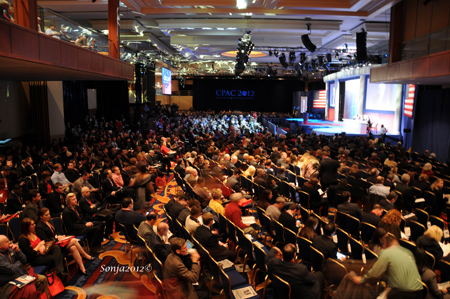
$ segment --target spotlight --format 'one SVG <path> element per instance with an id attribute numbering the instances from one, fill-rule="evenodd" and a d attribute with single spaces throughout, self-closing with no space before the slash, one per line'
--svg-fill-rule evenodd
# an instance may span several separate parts
<path id="1" fill-rule="evenodd" d="M 283 52 L 279 58 L 279 60 L 280 64 L 285 68 L 288 68 L 289 64 L 287 63 L 285 54 Z"/>
<path id="2" fill-rule="evenodd" d="M 289 54 L 289 62 L 291 63 L 295 62 L 296 58 L 295 52 L 291 51 Z"/>
<path id="3" fill-rule="evenodd" d="M 279 53 L 276 49 L 274 52 L 274 55 L 275 57 L 279 57 Z"/>
<path id="4" fill-rule="evenodd" d="M 304 53 L 300 53 L 300 60 L 299 64 L 301 65 L 302 64 L 306 61 L 306 54 Z"/>
<path id="5" fill-rule="evenodd" d="M 318 56 L 318 64 L 319 66 L 323 66 L 324 63 L 323 56 Z"/>
<path id="6" fill-rule="evenodd" d="M 271 50 L 269 50 L 269 56 L 272 56 L 273 54 Z"/>

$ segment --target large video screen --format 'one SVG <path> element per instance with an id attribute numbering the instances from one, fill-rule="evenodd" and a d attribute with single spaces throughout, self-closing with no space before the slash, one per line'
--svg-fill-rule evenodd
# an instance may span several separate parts
<path id="1" fill-rule="evenodd" d="M 345 81 L 345 96 L 344 113 L 343 118 L 346 119 L 351 119 L 356 115 L 358 114 L 358 110 L 360 98 L 360 79 L 351 79 L 353 80 L 349 80 Z"/>
<path id="2" fill-rule="evenodd" d="M 335 107 L 335 90 L 336 84 L 333 82 L 332 81 L 329 85 L 329 107 Z"/>
<path id="3" fill-rule="evenodd" d="M 171 95 L 172 93 L 172 79 L 171 72 L 170 70 L 163 67 L 162 70 L 162 93 L 165 95 Z"/>
<path id="4" fill-rule="evenodd" d="M 370 83 L 368 78 L 367 80 L 366 97 L 366 105 L 365 109 L 368 110 L 396 111 L 395 110 L 396 97 L 398 96 L 398 92 L 399 84 L 382 84 Z"/>

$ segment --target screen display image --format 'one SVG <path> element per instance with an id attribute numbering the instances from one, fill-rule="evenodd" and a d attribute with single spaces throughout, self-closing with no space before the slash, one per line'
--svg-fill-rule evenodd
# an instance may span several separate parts
<path id="1" fill-rule="evenodd" d="M 329 107 L 335 107 L 335 88 L 336 86 L 334 82 L 329 84 Z"/>
<path id="2" fill-rule="evenodd" d="M 358 105 L 360 98 L 360 79 L 352 79 L 354 80 L 349 80 L 345 81 L 345 96 L 344 113 L 343 118 L 346 119 L 352 119 L 357 113 L 358 115 Z"/>
<path id="3" fill-rule="evenodd" d="M 368 78 L 366 93 L 366 110 L 374 110 L 391 111 L 395 111 L 395 107 L 396 99 L 398 92 L 399 84 L 382 84 L 370 83 Z"/>
<path id="4" fill-rule="evenodd" d="M 165 95 L 171 95 L 172 93 L 172 84 L 171 71 L 165 68 L 162 68 L 162 93 Z"/>

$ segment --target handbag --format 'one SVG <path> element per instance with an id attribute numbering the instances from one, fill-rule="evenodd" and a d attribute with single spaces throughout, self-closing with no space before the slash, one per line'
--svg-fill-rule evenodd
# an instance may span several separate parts
<path id="1" fill-rule="evenodd" d="M 45 242 L 45 248 L 44 253 L 45 255 L 48 254 L 49 251 L 52 246 L 55 245 L 56 241 L 54 240 L 50 241 Z"/>
<path id="2" fill-rule="evenodd" d="M 62 282 L 58 276 L 57 276 L 55 271 L 52 272 L 47 274 L 46 274 L 48 281 L 48 287 L 52 298 L 53 297 L 54 297 L 65 290 L 65 288 Z"/>

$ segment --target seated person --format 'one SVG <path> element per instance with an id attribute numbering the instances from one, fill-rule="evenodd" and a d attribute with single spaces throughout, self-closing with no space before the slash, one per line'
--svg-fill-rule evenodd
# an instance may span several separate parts
<path id="1" fill-rule="evenodd" d="M 58 235 L 54 225 L 51 219 L 50 212 L 48 208 L 41 208 L 38 213 L 38 219 L 36 227 L 36 233 L 38 237 L 42 240 L 46 242 L 53 241 L 57 242 L 62 240 L 68 236 L 62 235 Z M 71 240 L 60 244 L 61 249 L 66 251 L 72 253 L 73 257 L 77 264 L 82 274 L 88 277 L 90 273 L 86 271 L 82 257 L 89 261 L 95 260 L 95 258 L 86 253 L 83 249 L 79 243 L 78 239 L 72 238 Z"/>
<path id="2" fill-rule="evenodd" d="M 81 236 L 85 235 L 88 241 L 89 245 L 91 249 L 91 253 L 100 253 L 104 251 L 101 247 L 101 243 L 103 240 L 104 228 L 104 224 L 100 222 L 96 221 L 93 222 L 89 221 L 89 222 L 84 219 L 80 208 L 77 204 L 77 199 L 75 193 L 69 193 L 66 197 L 66 206 L 62 214 L 63 223 L 67 229 L 68 235 L 74 235 Z"/>
<path id="3" fill-rule="evenodd" d="M 201 269 L 198 262 L 200 257 L 196 250 L 189 255 L 187 246 L 184 239 L 178 238 L 173 238 L 170 246 L 172 251 L 167 258 L 164 267 L 163 275 L 166 292 L 168 299 L 185 298 L 200 298 L 202 299 L 207 297 L 206 292 L 200 291 L 196 292 L 192 283 L 198 283 Z"/>
<path id="4" fill-rule="evenodd" d="M 328 200 L 320 195 L 317 188 L 318 186 L 318 179 L 314 178 L 313 178 L 309 181 L 305 182 L 301 189 L 303 191 L 309 194 L 310 198 L 310 209 L 314 210 L 317 209 L 322 208 L 322 216 L 323 216 L 327 217 L 328 213 Z"/>
<path id="5" fill-rule="evenodd" d="M 377 204 L 375 204 L 370 212 L 363 214 L 362 219 L 361 217 L 361 222 L 365 222 L 373 225 L 376 227 L 381 219 L 382 218 L 380 218 L 383 212 L 383 208 L 381 205 Z"/>
<path id="6" fill-rule="evenodd" d="M 230 197 L 230 203 L 226 206 L 225 211 L 225 217 L 235 224 L 237 226 L 243 230 L 245 234 L 251 234 L 253 238 L 257 239 L 259 237 L 256 232 L 254 228 L 251 226 L 242 222 L 242 213 L 241 209 L 238 204 L 239 201 L 244 197 L 242 193 L 233 193 Z"/>
<path id="7" fill-rule="evenodd" d="M 168 241 L 169 237 L 168 232 L 169 234 L 169 228 L 168 224 L 164 222 L 160 222 L 157 227 L 157 231 L 156 233 L 152 235 L 151 239 L 150 246 L 152 250 L 155 254 L 158 259 L 164 264 L 167 257 L 171 252 L 170 246 Z"/>
<path id="8" fill-rule="evenodd" d="M 7 237 L 3 235 L 0 235 L 0 293 L 6 298 L 10 298 L 15 286 L 9 282 L 23 275 L 27 274 L 27 271 L 21 268 L 27 263 L 27 258 L 18 245 L 11 243 Z M 48 286 L 48 281 L 46 275 L 38 275 L 34 283 L 36 291 L 46 293 L 47 298 L 51 298 Z"/>
<path id="9" fill-rule="evenodd" d="M 174 198 L 170 200 L 175 202 L 171 205 L 169 209 L 168 210 L 166 205 L 166 210 L 169 214 L 174 220 L 177 219 L 183 209 L 184 211 L 188 205 L 190 200 L 188 196 L 184 194 L 180 194 L 179 196 L 174 196 Z"/>
<path id="10" fill-rule="evenodd" d="M 205 191 L 205 179 L 201 177 L 199 177 L 194 186 L 193 190 L 197 195 L 202 206 L 204 209 L 207 205 L 208 207 L 209 202 L 211 199 L 212 198 L 210 192 L 209 193 L 206 189 Z"/>
<path id="11" fill-rule="evenodd" d="M 138 228 L 138 235 L 142 238 L 144 239 L 147 244 L 151 244 L 151 240 L 152 236 L 155 232 L 153 228 L 156 223 L 156 221 L 158 217 L 156 213 L 155 212 L 151 212 L 147 214 L 146 219 L 145 221 L 141 222 L 141 223 Z"/>
<path id="12" fill-rule="evenodd" d="M 435 261 L 440 261 L 443 257 L 443 251 L 439 243 L 441 240 L 443 235 L 443 231 L 437 225 L 433 225 L 427 229 L 422 236 L 419 237 L 416 242 L 417 248 L 422 248 L 433 255 L 435 257 Z M 437 268 L 438 270 L 438 264 L 436 264 Z"/>
<path id="13" fill-rule="evenodd" d="M 384 177 L 380 176 L 377 176 L 376 180 L 376 184 L 375 184 L 371 186 L 370 187 L 368 191 L 369 194 L 374 194 L 379 196 L 385 198 L 389 195 L 389 188 L 386 188 L 386 186 L 384 186 Z"/>
<path id="14" fill-rule="evenodd" d="M 42 178 L 39 184 L 39 189 L 41 196 L 43 199 L 47 199 L 50 193 L 51 194 L 53 191 L 53 184 L 50 178 L 51 176 L 50 172 L 46 171 L 45 170 L 42 174 Z"/>
<path id="15" fill-rule="evenodd" d="M 36 234 L 35 230 L 36 226 L 34 220 L 28 218 L 24 218 L 21 223 L 20 228 L 21 233 L 18 244 L 23 253 L 25 254 L 27 262 L 34 266 L 45 265 L 56 269 L 56 273 L 60 279 L 64 279 L 69 275 L 65 271 L 63 259 L 60 246 L 55 245 L 51 245 L 46 244 L 45 240 L 41 240 Z"/>
<path id="16" fill-rule="evenodd" d="M 394 209 L 395 209 L 395 205 L 394 205 L 398 197 L 398 195 L 395 191 L 391 191 L 388 195 L 386 199 L 381 199 L 379 203 L 382 207 L 384 210 L 388 211 Z"/>
<path id="17" fill-rule="evenodd" d="M 313 246 L 317 249 L 323 254 L 325 259 L 329 258 L 336 259 L 337 259 L 337 246 L 333 241 L 332 236 L 335 231 L 335 227 L 334 223 L 327 223 L 323 228 L 323 235 L 316 236 L 313 240 Z"/>
<path id="18" fill-rule="evenodd" d="M 362 216 L 362 212 L 358 204 L 354 203 L 351 202 L 351 193 L 347 191 L 346 191 L 342 193 L 342 195 L 343 203 L 338 205 L 338 211 L 348 214 L 358 219 L 359 220 L 361 220 Z"/>
<path id="19" fill-rule="evenodd" d="M 297 219 L 295 217 L 297 214 L 297 204 L 291 204 L 288 209 L 287 209 L 281 213 L 278 220 L 284 227 L 289 229 L 293 231 L 295 233 L 297 233 L 299 229 L 296 224 Z"/>
<path id="20" fill-rule="evenodd" d="M 309 217 L 305 223 L 305 225 L 303 226 L 299 232 L 299 237 L 303 237 L 311 241 L 316 237 L 316 230 L 319 223 L 319 220 L 315 217 Z"/>
<path id="21" fill-rule="evenodd" d="M 209 207 L 215 211 L 217 215 L 220 214 L 224 215 L 225 213 L 225 208 L 223 207 L 222 194 L 222 190 L 219 188 L 214 188 L 211 193 L 212 197 L 212 198 L 209 203 Z"/>
<path id="22" fill-rule="evenodd" d="M 274 220 L 278 221 L 281 214 L 281 210 L 282 210 L 286 202 L 286 200 L 282 197 L 277 197 L 274 204 L 268 206 L 266 211 L 266 215 L 271 217 L 272 220 Z"/>
<path id="23" fill-rule="evenodd" d="M 132 198 L 124 198 L 122 201 L 122 209 L 116 212 L 115 216 L 115 220 L 120 223 L 125 224 L 134 225 L 137 227 L 146 219 L 144 215 L 141 213 L 133 210 L 134 206 L 134 202 Z"/>
<path id="24" fill-rule="evenodd" d="M 290 284 L 291 290 L 291 299 L 312 298 L 322 298 L 322 292 L 324 289 L 324 284 L 325 280 L 322 271 L 316 271 L 313 273 L 309 272 L 307 267 L 301 263 L 297 263 L 295 259 L 297 250 L 294 244 L 288 244 L 284 246 L 282 252 L 278 247 L 273 247 L 265 257 L 265 262 L 270 272 L 278 276 Z"/>
<path id="25" fill-rule="evenodd" d="M 31 219 L 36 220 L 38 216 L 37 216 L 39 211 L 43 206 L 41 201 L 41 197 L 39 192 L 37 189 L 33 189 L 29 191 L 29 197 L 30 199 L 27 204 L 25 209 L 23 211 L 23 218 L 27 218 L 26 217 Z"/>
<path id="26" fill-rule="evenodd" d="M 385 244 L 385 239 L 388 234 L 384 228 L 378 227 L 373 234 L 372 238 L 368 243 L 367 247 L 368 246 L 370 250 L 371 250 L 378 255 L 380 254 L 381 250 L 385 248 L 384 246 Z"/>
<path id="27" fill-rule="evenodd" d="M 64 188 L 62 184 L 58 182 L 54 186 L 54 192 L 50 194 L 49 195 L 46 201 L 46 206 L 50 211 L 52 217 L 59 217 L 63 211 L 65 207 L 65 203 Z"/>
<path id="28" fill-rule="evenodd" d="M 202 213 L 202 209 L 198 206 L 196 205 L 191 208 L 190 213 L 190 217 L 189 215 L 186 219 L 185 226 L 188 231 L 192 233 L 194 233 L 199 226 L 203 225 Z"/>
<path id="29" fill-rule="evenodd" d="M 227 259 L 233 262 L 236 260 L 237 255 L 236 251 L 232 250 L 227 250 L 228 246 L 220 241 L 220 237 L 218 234 L 214 234 L 211 230 L 211 228 L 214 222 L 213 215 L 210 213 L 206 213 L 202 215 L 203 221 L 203 225 L 199 226 L 195 231 L 194 236 L 197 241 L 205 247 L 211 255 L 216 261 Z"/>
<path id="30" fill-rule="evenodd" d="M 26 202 L 22 197 L 22 188 L 19 184 L 15 184 L 12 190 L 8 196 L 6 202 L 10 214 L 14 214 L 23 210 L 26 206 Z"/>

